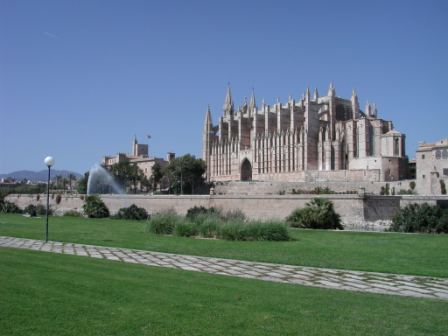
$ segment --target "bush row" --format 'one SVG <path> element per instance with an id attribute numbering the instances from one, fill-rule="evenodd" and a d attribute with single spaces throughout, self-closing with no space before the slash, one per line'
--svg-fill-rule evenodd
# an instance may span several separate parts
<path id="1" fill-rule="evenodd" d="M 399 210 L 397 214 L 394 216 L 392 224 L 388 231 L 403 232 L 411 232 L 434 233 L 448 233 L 448 210 L 443 210 L 438 206 L 432 206 L 425 203 L 423 204 L 410 204 Z"/>
<path id="2" fill-rule="evenodd" d="M 85 215 L 90 218 L 105 218 L 110 216 L 109 210 L 103 201 L 95 195 L 85 197 L 83 208 Z M 118 211 L 116 215 L 111 217 L 117 219 L 141 220 L 145 220 L 149 218 L 147 211 L 143 208 L 139 207 L 134 204 L 130 205 L 132 206 L 122 208 Z"/>
<path id="3" fill-rule="evenodd" d="M 18 206 L 11 202 L 5 201 L 1 201 L 0 204 L 0 212 L 5 213 L 20 213 L 27 214 L 31 216 L 41 216 L 46 214 L 46 207 L 40 204 L 36 205 L 31 204 L 27 206 L 22 210 Z M 51 207 L 49 210 L 49 214 L 52 214 Z"/>
<path id="4" fill-rule="evenodd" d="M 151 218 L 148 224 L 148 231 L 158 234 L 173 234 L 184 237 L 192 237 L 215 238 L 230 240 L 240 240 L 244 241 L 267 240 L 276 241 L 289 240 L 290 237 L 285 223 L 272 221 L 268 222 L 254 221 L 247 222 L 241 219 L 242 212 L 232 212 L 223 214 L 218 210 L 214 208 L 209 209 L 197 207 L 189 212 L 186 217 L 180 216 L 173 211 L 167 211 L 155 214 Z"/>

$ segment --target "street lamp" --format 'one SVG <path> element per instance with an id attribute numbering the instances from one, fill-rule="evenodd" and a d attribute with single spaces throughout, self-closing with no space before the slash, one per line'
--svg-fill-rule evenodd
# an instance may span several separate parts
<path id="1" fill-rule="evenodd" d="M 46 218 L 45 237 L 45 242 L 48 242 L 48 226 L 49 206 L 49 199 L 50 179 L 50 172 L 51 168 L 54 164 L 54 158 L 51 156 L 47 156 L 44 160 L 45 165 L 48 167 L 48 171 L 47 190 L 47 199 L 46 214 Z"/>

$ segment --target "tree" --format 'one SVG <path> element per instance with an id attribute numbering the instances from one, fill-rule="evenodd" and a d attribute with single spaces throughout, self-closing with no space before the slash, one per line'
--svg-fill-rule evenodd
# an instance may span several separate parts
<path id="1" fill-rule="evenodd" d="M 78 193 L 81 194 L 87 194 L 87 187 L 89 176 L 89 172 L 85 172 L 83 176 L 79 179 L 76 188 Z"/>
<path id="2" fill-rule="evenodd" d="M 57 189 L 61 189 L 62 185 L 63 185 L 62 180 L 63 182 L 63 176 L 61 175 L 57 175 L 55 178 L 56 183 L 56 187 Z"/>
<path id="3" fill-rule="evenodd" d="M 140 182 L 140 184 L 141 188 L 146 190 L 147 191 L 152 189 L 153 184 L 151 179 L 149 179 L 144 175 Z"/>
<path id="4" fill-rule="evenodd" d="M 76 177 L 73 173 L 71 173 L 68 175 L 69 183 L 69 188 L 71 192 L 73 190 L 72 187 L 73 186 L 72 183 L 74 180 L 75 182 L 77 178 Z"/>
<path id="5" fill-rule="evenodd" d="M 68 183 L 69 185 L 69 181 L 67 177 L 62 177 L 62 181 L 61 181 L 63 189 L 66 190 L 67 188 Z"/>
<path id="6" fill-rule="evenodd" d="M 158 184 L 160 183 L 162 178 L 164 175 L 162 168 L 160 164 L 156 162 L 153 166 L 152 168 L 151 183 L 152 181 L 153 190 L 155 190 L 156 189 Z"/>
<path id="7" fill-rule="evenodd" d="M 171 160 L 164 172 L 164 176 L 168 177 L 169 180 L 173 182 L 172 187 L 179 193 L 194 194 L 204 183 L 205 162 L 201 159 L 197 159 L 192 155 L 188 154 Z"/>
<path id="8" fill-rule="evenodd" d="M 129 188 L 136 192 L 138 184 L 145 181 L 145 176 L 142 170 L 136 165 L 129 162 L 129 160 L 125 160 L 115 164 L 110 167 L 110 172 L 117 180 L 122 186 L 125 189 Z"/>

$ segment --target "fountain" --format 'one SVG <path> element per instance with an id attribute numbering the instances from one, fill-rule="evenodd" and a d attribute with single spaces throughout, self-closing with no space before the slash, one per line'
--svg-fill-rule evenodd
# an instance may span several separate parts
<path id="1" fill-rule="evenodd" d="M 123 194 L 124 192 L 123 188 L 117 183 L 112 175 L 104 168 L 100 164 L 96 164 L 89 170 L 89 176 L 87 184 L 87 195 L 96 194 Z"/>

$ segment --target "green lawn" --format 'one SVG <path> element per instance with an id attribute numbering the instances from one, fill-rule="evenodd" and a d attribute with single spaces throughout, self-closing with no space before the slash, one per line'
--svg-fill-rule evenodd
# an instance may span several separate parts
<path id="1" fill-rule="evenodd" d="M 169 269 L 157 268 L 81 257 L 15 249 L 0 248 L 0 329 L 2 335 L 235 335 L 448 335 L 448 302 L 434 300 L 341 291 L 282 284 Z"/>
<path id="2" fill-rule="evenodd" d="M 321 267 L 433 276 L 448 277 L 448 235 L 343 232 L 291 229 L 291 233 L 295 240 L 287 242 L 246 242 L 198 239 L 156 235 L 145 232 L 145 222 L 127 221 L 107 219 L 93 219 L 62 217 L 50 217 L 50 240 L 74 242 L 98 245 L 124 247 L 156 251 L 188 254 L 280 263 Z M 0 235 L 43 239 L 44 218 L 27 218 L 20 215 L 2 214 L 0 218 Z"/>

